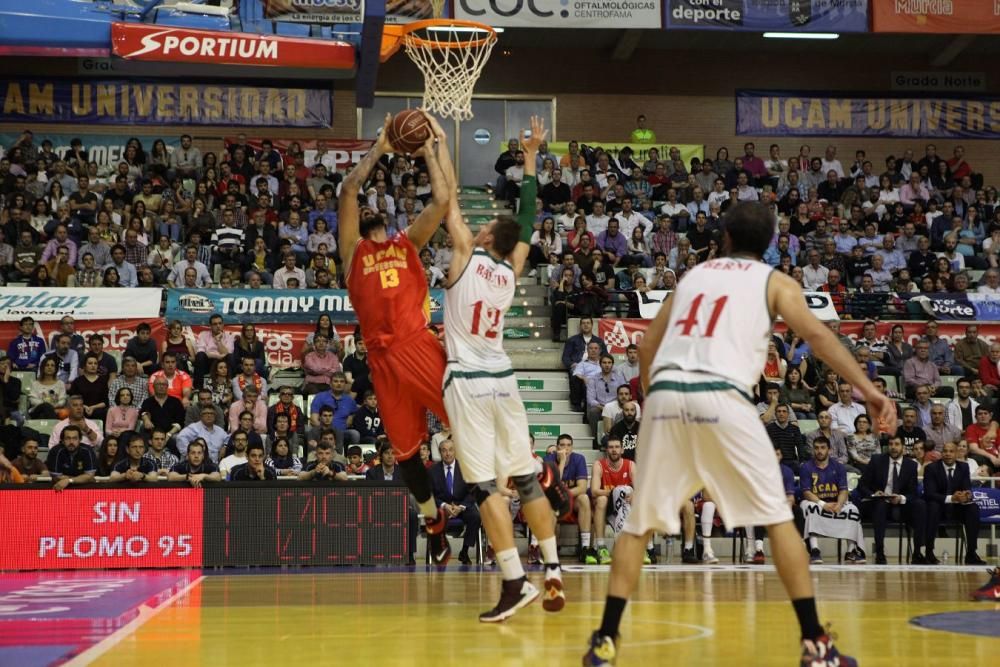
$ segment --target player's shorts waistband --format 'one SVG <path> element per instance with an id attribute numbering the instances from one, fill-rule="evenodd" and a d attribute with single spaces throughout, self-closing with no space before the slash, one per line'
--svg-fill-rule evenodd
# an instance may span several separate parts
<path id="1" fill-rule="evenodd" d="M 442 390 L 443 391 L 447 389 L 454 379 L 502 378 L 505 378 L 514 375 L 514 368 L 510 368 L 493 371 L 471 369 L 463 368 L 456 360 L 449 360 L 446 370 L 446 378 Z"/>
<path id="2" fill-rule="evenodd" d="M 682 393 L 690 393 L 728 391 L 735 391 L 747 400 L 752 402 L 752 398 L 745 388 L 739 386 L 731 381 L 711 374 L 670 368 L 665 367 L 657 370 L 653 375 L 653 379 L 647 392 L 647 396 L 657 391 L 672 391 Z"/>

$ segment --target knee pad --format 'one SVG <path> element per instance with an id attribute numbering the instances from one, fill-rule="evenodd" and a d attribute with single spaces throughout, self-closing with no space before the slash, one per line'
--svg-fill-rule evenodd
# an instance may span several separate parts
<path id="1" fill-rule="evenodd" d="M 522 503 L 527 503 L 545 496 L 542 489 L 535 474 L 525 474 L 527 475 L 513 476 L 511 478 L 517 490 Z"/>
<path id="2" fill-rule="evenodd" d="M 484 482 L 477 482 L 472 485 L 472 494 L 478 506 L 482 506 L 487 499 L 492 495 L 498 492 L 498 487 L 495 479 Z"/>
<path id="3" fill-rule="evenodd" d="M 560 518 L 568 517 L 573 512 L 573 499 L 566 485 L 562 482 L 558 466 L 551 461 L 544 461 L 542 471 L 538 475 L 538 482 L 544 494 L 548 499 L 553 509 Z"/>

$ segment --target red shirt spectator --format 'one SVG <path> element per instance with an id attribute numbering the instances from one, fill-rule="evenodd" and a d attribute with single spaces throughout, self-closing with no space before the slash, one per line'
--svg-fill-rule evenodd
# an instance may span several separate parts
<path id="1" fill-rule="evenodd" d="M 979 374 L 984 386 L 1000 387 L 1000 369 L 998 369 L 998 362 L 1000 362 L 1000 345 L 992 344 L 990 350 L 989 355 L 981 358 L 979 368 Z"/>

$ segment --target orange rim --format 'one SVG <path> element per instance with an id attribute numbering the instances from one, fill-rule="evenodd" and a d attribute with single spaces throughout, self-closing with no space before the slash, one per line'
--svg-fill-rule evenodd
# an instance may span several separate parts
<path id="1" fill-rule="evenodd" d="M 478 47 L 488 44 L 496 39 L 496 31 L 488 25 L 472 21 L 453 19 L 425 19 L 404 24 L 384 25 L 380 54 L 380 58 L 383 63 L 395 54 L 405 41 L 419 47 L 441 49 L 456 49 Z M 463 41 L 439 41 L 420 37 L 415 33 L 434 27 L 456 27 L 472 29 L 488 34 L 480 38 L 473 38 Z M 470 37 L 478 33 L 469 32 Z"/>

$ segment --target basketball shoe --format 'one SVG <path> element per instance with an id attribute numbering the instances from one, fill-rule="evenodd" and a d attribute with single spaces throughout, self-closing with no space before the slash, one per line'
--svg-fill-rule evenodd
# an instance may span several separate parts
<path id="1" fill-rule="evenodd" d="M 598 630 L 592 634 L 590 641 L 590 648 L 584 656 L 582 662 L 583 667 L 610 667 L 615 664 L 616 656 L 616 651 L 615 638 L 600 634 Z"/>
<path id="2" fill-rule="evenodd" d="M 539 590 L 528 581 L 525 576 L 515 580 L 503 581 L 500 600 L 492 610 L 480 614 L 479 621 L 486 623 L 492 623 L 501 622 L 512 616 L 521 608 L 529 604 L 539 596 Z"/>
<path id="3" fill-rule="evenodd" d="M 990 580 L 984 585 L 972 593 L 971 596 L 974 600 L 985 601 L 1000 602 L 1000 568 L 995 568 L 987 571 L 990 575 Z"/>
<path id="4" fill-rule="evenodd" d="M 443 566 L 447 564 L 451 554 L 451 550 L 446 533 L 446 529 L 448 520 L 446 516 L 443 508 L 439 508 L 439 512 L 437 516 L 434 520 L 426 519 L 425 524 L 427 536 L 427 548 L 430 554 L 431 561 L 434 565 Z"/>
<path id="5" fill-rule="evenodd" d="M 827 634 L 814 640 L 803 640 L 800 667 L 858 667 L 858 662 L 852 657 L 840 654 L 833 643 L 833 639 Z"/>
<path id="6" fill-rule="evenodd" d="M 550 612 L 557 612 L 563 609 L 565 605 L 565 596 L 561 579 L 557 577 L 549 577 L 547 576 L 544 583 L 544 591 L 542 605 L 544 610 Z"/>

